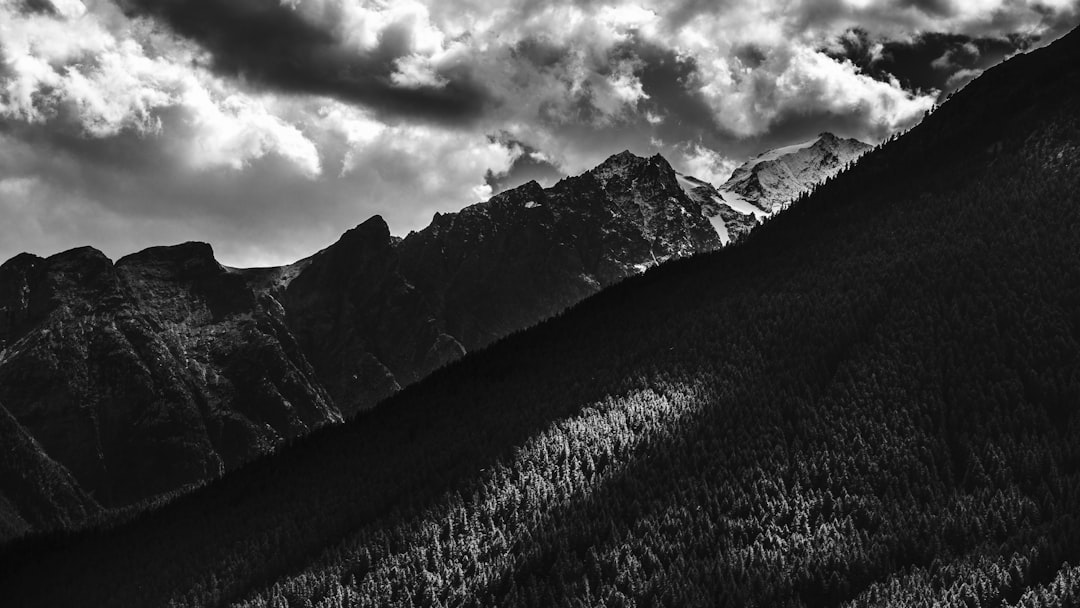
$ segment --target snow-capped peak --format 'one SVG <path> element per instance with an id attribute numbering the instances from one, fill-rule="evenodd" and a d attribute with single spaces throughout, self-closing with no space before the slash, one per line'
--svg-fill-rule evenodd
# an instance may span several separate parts
<path id="1" fill-rule="evenodd" d="M 744 204 L 754 209 L 754 214 L 771 215 L 812 187 L 837 174 L 842 168 L 868 150 L 871 146 L 855 139 L 842 139 L 826 131 L 813 140 L 767 151 L 751 159 L 735 170 L 729 180 L 719 188 L 721 194 L 735 205 Z"/>
<path id="2" fill-rule="evenodd" d="M 676 173 L 676 181 L 689 197 L 702 205 L 702 212 L 725 244 L 740 238 L 758 225 L 760 221 L 777 212 L 807 190 L 834 175 L 868 149 L 869 145 L 854 139 L 842 139 L 826 131 L 813 140 L 772 149 L 753 157 L 736 169 L 729 180 L 718 189 L 706 182 L 692 176 Z"/>
<path id="3" fill-rule="evenodd" d="M 647 160 L 632 153 L 628 149 L 611 156 L 602 163 L 589 172 L 605 186 L 609 181 L 615 178 L 626 178 L 647 161 Z"/>

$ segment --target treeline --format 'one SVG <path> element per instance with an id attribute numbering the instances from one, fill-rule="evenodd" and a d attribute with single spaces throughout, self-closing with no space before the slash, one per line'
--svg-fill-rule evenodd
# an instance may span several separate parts
<path id="1" fill-rule="evenodd" d="M 22 606 L 678 606 L 1077 605 L 1080 601 L 1080 291 L 1080 79 L 1076 33 L 1048 48 L 992 71 L 956 95 L 908 134 L 867 156 L 735 246 L 714 254 L 665 265 L 599 294 L 561 317 L 461 360 L 342 427 L 328 429 L 119 529 L 26 545 L 0 559 L 0 596 Z"/>

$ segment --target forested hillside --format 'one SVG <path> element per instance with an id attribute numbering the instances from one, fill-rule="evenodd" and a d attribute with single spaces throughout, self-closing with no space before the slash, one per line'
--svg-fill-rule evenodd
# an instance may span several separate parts
<path id="1" fill-rule="evenodd" d="M 1074 32 L 1047 48 L 1009 61 L 963 89 L 912 131 L 880 148 L 732 248 L 659 267 L 598 294 L 560 317 L 466 357 L 342 426 L 325 429 L 122 528 L 17 544 L 0 561 L 0 596 L 19 606 L 748 606 L 1076 605 L 1080 600 L 1080 143 L 1080 33 Z"/>

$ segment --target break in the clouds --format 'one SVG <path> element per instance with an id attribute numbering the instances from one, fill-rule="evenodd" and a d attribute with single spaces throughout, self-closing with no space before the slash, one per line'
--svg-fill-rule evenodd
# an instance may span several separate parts
<path id="1" fill-rule="evenodd" d="M 549 187 L 562 178 L 566 176 L 543 152 L 532 147 L 525 143 L 505 137 L 501 139 L 492 138 L 512 151 L 514 159 L 506 170 L 497 173 L 489 169 L 485 176 L 485 183 L 492 195 L 521 185 L 534 180 L 545 187 Z"/>
<path id="2" fill-rule="evenodd" d="M 1019 51 L 1025 51 L 1040 40 L 1035 34 L 1011 33 L 1002 37 L 975 37 L 959 34 L 932 32 L 921 33 L 907 39 L 891 40 L 874 40 L 865 30 L 853 29 L 829 43 L 825 50 L 834 58 L 853 62 L 864 73 L 886 82 L 896 78 L 903 89 L 925 94 L 937 94 L 941 97 L 953 92 L 990 67 Z"/>
<path id="3" fill-rule="evenodd" d="M 224 262 L 236 265 L 284 263 L 311 253 L 372 214 L 381 214 L 398 234 L 425 226 L 435 211 L 450 211 L 533 179 L 545 184 L 592 166 L 613 152 L 663 153 L 680 170 L 714 181 L 722 181 L 738 162 L 763 149 L 804 140 L 826 130 L 872 142 L 913 124 L 936 102 L 1003 58 L 1057 38 L 1080 20 L 1076 0 L 892 0 L 705 2 L 693 0 L 627 2 L 431 0 L 0 0 L 0 260 L 24 250 L 45 254 L 88 243 L 117 256 L 148 245 L 194 239 L 211 241 Z"/>

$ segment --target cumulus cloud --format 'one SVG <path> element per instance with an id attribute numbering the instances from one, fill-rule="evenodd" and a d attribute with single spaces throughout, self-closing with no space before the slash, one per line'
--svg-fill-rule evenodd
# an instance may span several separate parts
<path id="1" fill-rule="evenodd" d="M 37 124 L 52 123 L 57 131 L 78 131 L 88 138 L 105 139 L 129 130 L 147 137 L 166 137 L 178 152 L 173 162 L 209 167 L 224 165 L 239 169 L 249 161 L 274 152 L 293 160 L 308 176 L 321 172 L 317 149 L 296 128 L 270 113 L 261 98 L 234 91 L 232 85 L 190 66 L 198 51 L 179 44 L 168 57 L 153 54 L 154 34 L 145 32 L 143 41 L 114 35 L 105 25 L 112 16 L 107 10 L 101 15 L 89 14 L 78 0 L 54 4 L 55 11 L 44 15 L 40 11 L 21 14 L 8 12 L 0 26 L 0 55 L 5 59 L 0 86 L 0 118 Z M 184 119 L 166 134 L 163 130 L 163 115 L 179 114 Z"/>
<path id="2" fill-rule="evenodd" d="M 715 151 L 695 144 L 682 147 L 682 165 L 688 174 L 716 185 L 720 185 L 727 181 L 738 166 L 738 162 Z"/>
<path id="3" fill-rule="evenodd" d="M 349 227 L 379 212 L 398 234 L 425 226 L 434 212 L 452 211 L 533 178 L 545 184 L 589 168 L 614 152 L 663 153 L 679 170 L 719 183 L 743 159 L 771 147 L 809 139 L 825 129 L 872 142 L 916 122 L 933 103 L 1002 59 L 1058 37 L 1080 21 L 1076 0 L 852 0 L 727 2 L 639 0 L 533 2 L 529 0 L 204 0 L 0 0 L 0 216 L 0 259 L 26 249 L 44 254 L 89 242 L 116 256 L 147 245 L 190 239 L 211 240 L 224 261 L 235 265 L 286 263 L 321 248 Z"/>
<path id="4" fill-rule="evenodd" d="M 485 171 L 493 170 L 507 170 L 513 161 L 514 151 L 485 136 L 462 131 L 450 131 L 427 125 L 384 125 L 364 112 L 339 103 L 331 103 L 320 110 L 319 127 L 331 133 L 345 133 L 345 146 L 341 161 L 340 177 L 355 180 L 362 174 L 365 194 L 371 197 L 386 201 L 399 197 L 408 202 L 408 213 L 429 219 L 434 212 L 455 210 L 455 202 L 489 197 L 492 193 L 484 180 Z M 397 223 L 410 229 L 422 227 L 411 221 Z"/>

